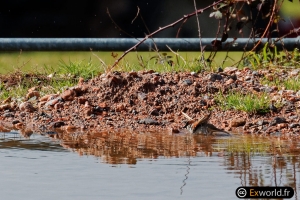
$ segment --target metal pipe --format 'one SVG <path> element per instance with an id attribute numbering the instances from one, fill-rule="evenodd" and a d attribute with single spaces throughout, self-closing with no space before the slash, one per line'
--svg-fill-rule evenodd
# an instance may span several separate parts
<path id="1" fill-rule="evenodd" d="M 0 38 L 0 51 L 75 51 L 124 51 L 135 45 L 141 38 L 134 39 L 132 38 Z M 153 39 L 148 39 L 137 48 L 138 51 L 149 51 L 154 49 L 154 42 L 160 51 L 169 51 L 166 45 L 168 45 L 173 51 L 199 51 L 200 49 L 199 38 L 155 38 Z M 228 37 L 227 41 L 222 43 L 222 51 L 243 51 L 246 44 L 248 43 L 246 50 L 250 50 L 254 45 L 255 41 L 259 41 L 259 38 L 249 40 L 248 38 L 240 38 L 235 41 L 233 45 L 226 46 L 226 43 L 234 40 Z M 296 38 L 288 38 L 282 39 L 284 46 L 287 50 L 293 50 L 295 47 L 300 48 L 300 35 Z M 212 42 L 216 38 L 202 38 L 202 45 L 205 46 L 205 50 L 208 51 L 212 50 Z M 283 44 L 279 41 L 275 43 L 277 47 L 281 48 Z M 263 39 L 264 44 L 268 39 Z"/>

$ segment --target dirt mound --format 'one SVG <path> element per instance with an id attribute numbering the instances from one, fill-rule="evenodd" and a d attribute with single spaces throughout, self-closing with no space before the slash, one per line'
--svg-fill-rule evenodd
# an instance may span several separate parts
<path id="1" fill-rule="evenodd" d="M 0 104 L 0 112 L 2 125 L 9 126 L 19 129 L 30 129 L 35 131 L 42 132 L 58 129 L 69 131 L 81 129 L 94 130 L 114 129 L 123 128 L 137 130 L 164 130 L 170 133 L 180 133 L 187 119 L 181 112 L 186 112 L 191 118 L 199 118 L 211 110 L 212 114 L 210 123 L 223 130 L 240 133 L 265 133 L 280 136 L 298 136 L 300 129 L 299 118 L 296 110 L 300 99 L 297 95 L 296 91 L 280 90 L 276 86 L 270 87 L 261 85 L 260 80 L 268 76 L 266 71 L 253 71 L 249 69 L 239 70 L 235 68 L 225 68 L 223 72 L 213 73 L 204 72 L 200 73 L 189 73 L 185 72 L 175 73 L 158 73 L 153 71 L 133 72 L 124 73 L 116 72 L 105 74 L 87 81 L 80 79 L 77 86 L 69 88 L 60 94 L 52 94 L 40 97 L 39 92 L 32 89 L 26 96 L 27 101 L 20 103 L 15 102 L 8 99 Z M 224 111 L 220 109 L 216 96 L 221 94 L 225 95 L 231 91 L 239 91 L 243 93 L 254 93 L 265 92 L 273 97 L 280 95 L 280 99 L 285 99 L 284 103 L 280 109 L 270 107 L 270 111 L 265 114 L 249 114 L 243 111 L 231 110 Z"/>

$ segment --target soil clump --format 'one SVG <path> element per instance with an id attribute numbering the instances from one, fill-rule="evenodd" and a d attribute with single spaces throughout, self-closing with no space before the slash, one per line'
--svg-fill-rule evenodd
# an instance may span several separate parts
<path id="1" fill-rule="evenodd" d="M 275 73 L 271 70 L 259 70 L 255 71 L 248 68 L 240 69 L 229 67 L 216 73 L 207 72 L 195 73 L 186 72 L 158 73 L 153 71 L 127 72 L 113 72 L 101 75 L 93 79 L 87 80 L 79 79 L 78 84 L 65 90 L 59 94 L 50 94 L 44 95 L 36 88 L 31 88 L 26 95 L 25 100 L 21 102 L 11 98 L 4 100 L 0 105 L 0 121 L 1 129 L 8 127 L 23 130 L 31 130 L 35 132 L 44 132 L 61 130 L 65 131 L 84 130 L 94 131 L 124 129 L 129 129 L 135 131 L 165 131 L 171 134 L 185 132 L 184 126 L 187 121 L 182 112 L 186 113 L 191 117 L 197 119 L 212 110 L 210 123 L 223 130 L 238 134 L 248 134 L 271 135 L 281 137 L 299 137 L 300 129 L 300 119 L 297 111 L 300 105 L 300 92 L 261 84 L 262 79 L 271 79 L 276 77 L 287 78 L 291 76 L 299 76 L 294 69 L 291 73 L 281 69 Z M 223 102 L 219 102 L 216 96 L 221 94 L 225 95 L 233 91 L 238 91 L 242 93 L 251 93 L 258 94 L 264 92 L 272 99 L 267 113 L 248 113 L 234 109 L 222 110 L 220 106 Z M 274 102 L 280 103 L 280 107 L 276 107 Z"/>

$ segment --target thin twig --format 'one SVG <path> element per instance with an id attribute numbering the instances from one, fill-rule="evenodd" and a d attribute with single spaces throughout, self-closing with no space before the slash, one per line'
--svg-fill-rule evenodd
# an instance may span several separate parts
<path id="1" fill-rule="evenodd" d="M 177 56 L 181 58 L 184 63 L 185 66 L 186 64 L 186 62 L 184 58 L 179 54 L 174 51 L 167 45 L 165 46 L 173 53 Z"/>
<path id="2" fill-rule="evenodd" d="M 91 48 L 90 49 L 91 53 L 100 61 L 105 68 L 104 69 L 105 73 L 107 73 L 107 71 L 108 67 L 105 63 L 99 56 L 95 54 Z"/>
<path id="3" fill-rule="evenodd" d="M 135 21 L 139 14 L 140 10 L 140 9 L 137 5 L 137 10 L 138 8 L 137 13 L 135 17 L 132 21 L 131 23 L 132 25 L 134 21 Z"/>
<path id="4" fill-rule="evenodd" d="M 183 16 L 183 17 L 172 23 L 163 27 L 158 27 L 160 28 L 150 34 L 145 36 L 143 39 L 127 50 L 118 58 L 112 66 L 111 68 L 115 67 L 120 61 L 121 60 L 130 52 L 135 49 L 149 38 L 162 31 L 169 28 L 173 27 L 177 24 L 195 15 L 199 13 L 203 13 L 206 9 L 207 10 L 212 7 L 226 0 L 220 0 L 202 9 L 200 9 L 194 12 Z M 109 12 L 108 13 L 109 15 Z"/>
<path id="5" fill-rule="evenodd" d="M 256 44 L 251 50 L 250 52 L 253 52 L 261 43 L 262 40 L 265 36 L 269 30 L 271 25 L 272 23 L 273 25 L 274 20 L 274 16 L 276 8 L 276 7 L 278 0 L 274 0 L 274 2 L 271 15 L 270 18 L 270 19 L 266 28 L 264 32 L 257 43 Z M 246 53 L 244 52 L 241 59 L 237 62 L 233 64 L 233 66 L 237 64 L 239 65 L 241 61 L 242 60 L 252 54 L 250 53 Z"/>
<path id="6" fill-rule="evenodd" d="M 185 19 L 181 24 L 179 28 L 178 29 L 176 36 L 177 39 L 179 36 L 179 34 L 184 24 L 186 23 L 187 19 Z"/>
<path id="7" fill-rule="evenodd" d="M 201 32 L 200 24 L 198 16 L 198 13 L 196 12 L 196 17 L 198 29 L 199 42 L 201 54 L 201 61 L 204 65 L 206 69 L 207 67 L 204 56 L 204 49 L 202 45 L 202 41 Z M 195 11 L 197 11 L 197 9 L 196 0 L 194 0 L 194 5 Z"/>
<path id="8" fill-rule="evenodd" d="M 271 25 L 273 24 L 274 20 L 274 15 L 277 3 L 278 0 L 274 0 L 274 4 L 272 10 L 272 11 L 269 22 L 265 30 L 260 39 L 257 43 L 252 49 L 251 51 L 255 50 L 261 43 L 262 40 L 265 36 L 269 30 Z"/>
<path id="9" fill-rule="evenodd" d="M 120 27 L 118 25 L 113 19 L 110 14 L 108 7 L 107 9 L 107 13 L 112 22 L 119 31 L 122 32 L 127 35 L 133 38 L 134 38 L 139 41 L 137 38 L 130 34 L 125 31 Z"/>

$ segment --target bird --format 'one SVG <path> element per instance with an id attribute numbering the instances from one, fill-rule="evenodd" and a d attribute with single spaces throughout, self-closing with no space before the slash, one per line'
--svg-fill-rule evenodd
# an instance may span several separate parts
<path id="1" fill-rule="evenodd" d="M 223 130 L 217 128 L 212 124 L 208 123 L 208 120 L 209 122 L 211 116 L 211 112 L 205 115 L 201 118 L 198 120 L 196 120 L 188 116 L 186 113 L 182 112 L 182 113 L 188 120 L 184 127 L 185 128 L 192 134 L 197 134 L 197 135 L 201 134 L 206 135 L 213 135 L 226 136 L 230 136 L 231 134 Z"/>

